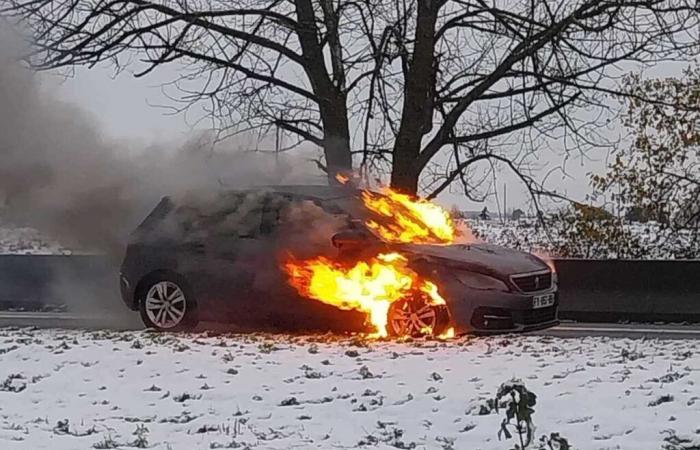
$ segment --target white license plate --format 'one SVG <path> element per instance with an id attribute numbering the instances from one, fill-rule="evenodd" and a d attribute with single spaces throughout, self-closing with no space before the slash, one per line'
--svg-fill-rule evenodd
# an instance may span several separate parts
<path id="1" fill-rule="evenodd" d="M 555 295 L 552 293 L 548 294 L 536 296 L 533 296 L 532 300 L 534 309 L 542 308 L 550 306 L 555 303 Z"/>

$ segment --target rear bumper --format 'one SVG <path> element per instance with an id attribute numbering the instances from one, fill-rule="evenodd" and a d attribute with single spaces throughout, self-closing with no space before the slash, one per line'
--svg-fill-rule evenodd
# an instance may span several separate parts
<path id="1" fill-rule="evenodd" d="M 134 311 L 138 309 L 138 304 L 137 306 L 134 291 L 135 287 L 134 287 L 132 282 L 122 273 L 120 271 L 119 277 L 119 281 L 121 298 L 128 308 Z"/>
<path id="2" fill-rule="evenodd" d="M 555 298 L 553 305 L 540 308 L 533 308 L 533 294 L 526 294 L 491 290 L 477 291 L 470 290 L 465 292 L 462 288 L 459 297 L 453 295 L 449 296 L 448 306 L 456 333 L 492 334 L 531 331 L 559 325 L 558 314 L 559 298 L 556 285 L 548 290 L 536 293 L 535 295 L 554 294 Z"/>

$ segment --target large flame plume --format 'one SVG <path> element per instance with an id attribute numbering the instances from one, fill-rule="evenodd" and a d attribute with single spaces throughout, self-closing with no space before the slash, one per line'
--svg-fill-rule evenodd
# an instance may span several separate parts
<path id="1" fill-rule="evenodd" d="M 449 244 L 454 242 L 456 234 L 454 224 L 449 212 L 438 205 L 429 201 L 421 199 L 414 199 L 407 195 L 398 193 L 386 187 L 381 195 L 368 191 L 363 191 L 362 198 L 365 207 L 382 218 L 379 220 L 367 220 L 366 225 L 377 233 L 385 240 L 391 242 L 437 244 Z"/>
<path id="2" fill-rule="evenodd" d="M 411 298 L 421 292 L 427 294 L 433 305 L 444 305 L 445 301 L 440 295 L 435 284 L 422 278 L 407 265 L 408 259 L 399 253 L 384 254 L 348 265 L 325 257 L 319 257 L 302 261 L 291 259 L 285 263 L 285 269 L 289 275 L 291 284 L 303 295 L 337 307 L 344 310 L 356 310 L 366 313 L 369 321 L 375 329 L 374 337 L 382 337 L 387 335 L 387 318 L 390 304 L 402 298 Z"/>

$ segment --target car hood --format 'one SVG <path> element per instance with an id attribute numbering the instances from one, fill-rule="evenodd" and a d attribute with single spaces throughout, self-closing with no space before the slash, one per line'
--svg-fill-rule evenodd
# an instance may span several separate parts
<path id="1" fill-rule="evenodd" d="M 447 245 L 448 246 L 435 245 L 407 244 L 403 246 L 404 250 L 417 256 L 423 256 L 438 260 L 442 264 L 463 268 L 486 274 L 497 274 L 501 276 L 505 276 L 542 270 L 548 268 L 547 264 L 539 258 L 531 254 L 495 245 L 481 244 Z"/>

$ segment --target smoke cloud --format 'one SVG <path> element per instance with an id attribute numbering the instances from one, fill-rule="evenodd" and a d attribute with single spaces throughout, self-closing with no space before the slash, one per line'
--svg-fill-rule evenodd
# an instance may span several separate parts
<path id="1" fill-rule="evenodd" d="M 42 85 L 42 75 L 32 72 L 19 59 L 25 49 L 19 36 L 0 24 L 0 214 L 4 221 L 37 229 L 67 247 L 106 253 L 110 259 L 88 267 L 76 258 L 55 263 L 49 302 L 66 305 L 70 311 L 100 317 L 106 325 L 121 328 L 139 328 L 139 323 L 118 299 L 117 265 L 122 258 L 129 235 L 165 195 L 175 198 L 176 204 L 192 207 L 193 218 L 208 217 L 208 206 L 216 207 L 221 190 L 284 184 L 324 184 L 326 179 L 311 160 L 318 155 L 309 151 L 272 155 L 248 151 L 241 139 L 230 139 L 214 144 L 212 134 L 195 132 L 184 143 L 160 143 L 143 149 L 106 137 L 88 114 L 76 106 L 62 102 Z M 248 254 L 244 248 L 236 248 L 239 259 L 216 258 L 224 249 L 217 235 L 235 236 L 243 232 L 237 216 L 261 204 L 255 199 L 212 227 L 202 239 L 216 250 L 208 261 L 212 272 L 238 271 L 242 274 L 255 273 L 256 286 L 273 300 L 260 302 L 261 306 L 275 304 L 266 323 L 257 324 L 260 328 L 292 323 L 309 327 L 310 318 L 305 311 L 310 310 L 327 327 L 338 310 L 313 301 L 307 309 L 300 309 L 280 267 L 287 253 L 305 257 L 334 251 L 329 239 L 333 233 L 347 224 L 346 219 L 329 214 L 310 202 L 288 210 L 290 226 L 265 243 L 269 249 Z M 171 231 L 184 241 L 188 236 L 183 230 L 186 217 L 159 233 Z M 233 238 L 225 243 L 235 245 Z"/>
<path id="2" fill-rule="evenodd" d="M 168 143 L 137 149 L 105 137 L 91 118 L 78 107 L 60 101 L 42 89 L 41 77 L 24 66 L 19 57 L 25 49 L 18 34 L 0 25 L 0 173 L 0 202 L 3 217 L 17 224 L 34 227 L 60 241 L 64 245 L 105 252 L 120 257 L 126 237 L 163 195 L 176 195 L 193 190 L 236 188 L 267 184 L 322 183 L 324 179 L 309 161 L 309 155 L 280 155 L 276 162 L 270 155 L 250 152 L 232 139 L 214 145 L 211 134 L 199 133 L 178 144 Z"/>

